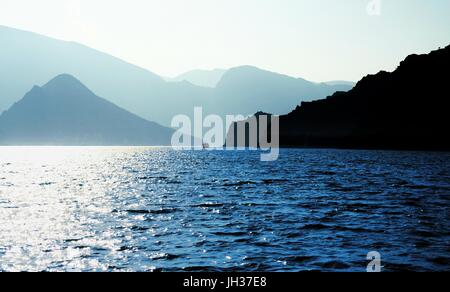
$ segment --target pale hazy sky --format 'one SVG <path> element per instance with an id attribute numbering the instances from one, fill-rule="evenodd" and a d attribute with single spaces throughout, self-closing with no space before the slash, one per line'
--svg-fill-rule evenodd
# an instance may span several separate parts
<path id="1" fill-rule="evenodd" d="M 380 16 L 370 15 L 366 8 L 372 0 L 61 0 L 0 0 L 0 24 L 31 31 L 58 38 L 78 42 L 111 54 L 161 75 L 172 76 L 193 69 L 229 68 L 240 65 L 254 65 L 262 68 L 316 81 L 337 80 L 358 80 L 364 75 L 382 70 L 391 70 L 409 53 L 423 53 L 450 44 L 450 0 L 381 0 Z"/>

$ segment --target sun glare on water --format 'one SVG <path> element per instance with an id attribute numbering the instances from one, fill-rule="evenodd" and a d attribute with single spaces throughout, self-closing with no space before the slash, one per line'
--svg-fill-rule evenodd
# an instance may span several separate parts
<path id="1" fill-rule="evenodd" d="M 86 259 L 94 248 L 112 250 L 110 256 L 114 256 L 114 251 L 120 248 L 111 236 L 97 236 L 88 226 L 107 224 L 99 219 L 102 215 L 111 213 L 113 209 L 107 193 L 118 186 L 121 167 L 111 161 L 130 152 L 148 151 L 150 148 L 115 147 L 111 148 L 103 147 L 0 147 L 0 270 L 11 271 L 34 271 L 58 269 L 58 266 L 52 266 L 56 259 L 69 270 L 77 271 L 86 270 L 104 270 L 108 267 L 100 265 L 95 259 Z M 68 241 L 77 241 L 80 248 L 64 247 Z M 109 228 L 105 228 L 102 233 L 112 232 Z"/>

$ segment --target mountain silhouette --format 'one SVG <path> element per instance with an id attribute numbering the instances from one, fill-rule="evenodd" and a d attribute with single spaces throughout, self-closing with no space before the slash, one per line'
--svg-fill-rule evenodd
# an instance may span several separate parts
<path id="1" fill-rule="evenodd" d="M 198 86 L 213 88 L 215 88 L 227 70 L 219 69 L 212 70 L 192 70 L 182 74 L 174 78 L 165 78 L 166 81 L 173 82 L 179 82 L 186 81 Z"/>
<path id="2" fill-rule="evenodd" d="M 243 66 L 229 69 L 224 75 L 216 87 L 217 95 L 216 99 L 221 100 L 227 100 L 227 103 L 218 103 L 212 111 L 216 112 L 220 111 L 228 113 L 250 115 L 258 111 L 270 112 L 279 115 L 288 113 L 301 101 L 309 101 L 315 98 L 323 98 L 337 91 L 350 90 L 352 86 L 339 84 L 333 85 L 329 85 L 322 83 L 318 84 L 300 78 L 296 78 L 264 70 L 251 66 Z"/>
<path id="3" fill-rule="evenodd" d="M 131 64 L 109 55 L 77 43 L 58 40 L 33 33 L 0 26 L 0 68 L 0 113 L 22 98 L 25 93 L 35 84 L 43 84 L 55 76 L 65 73 L 75 76 L 89 88 L 109 101 L 131 112 L 149 120 L 156 121 L 161 124 L 168 125 L 175 114 L 192 111 L 193 104 L 200 105 L 210 96 L 210 89 L 193 85 L 188 82 L 167 82 L 161 77 L 147 70 Z"/>
<path id="4" fill-rule="evenodd" d="M 167 82 L 161 77 L 149 71 L 88 47 L 76 43 L 57 40 L 37 34 L 0 26 L 0 77 L 0 113 L 22 98 L 25 93 L 35 84 L 43 84 L 58 74 L 65 73 L 75 76 L 89 88 L 109 101 L 141 117 L 168 126 L 175 115 L 182 114 L 192 115 L 194 106 L 203 106 L 206 112 L 220 114 L 236 113 L 250 115 L 260 110 L 281 114 L 286 114 L 296 105 L 313 97 L 320 98 L 331 94 L 338 90 L 349 90 L 352 86 L 331 86 L 324 84 L 316 84 L 295 78 L 248 67 L 235 68 L 227 72 L 217 88 L 209 88 L 195 85 L 191 78 L 185 78 L 179 82 Z"/>
<path id="5" fill-rule="evenodd" d="M 282 147 L 320 147 L 353 148 L 437 150 L 450 150 L 450 145 L 448 137 L 448 110 L 449 106 L 448 87 L 449 78 L 447 72 L 450 67 L 450 46 L 424 55 L 412 55 L 407 57 L 393 73 L 384 71 L 365 77 L 349 92 L 338 92 L 326 99 L 309 102 L 304 102 L 289 114 L 280 117 L 280 141 Z M 239 143 L 240 148 L 249 144 Z M 270 132 L 264 135 L 271 136 Z"/>
<path id="6" fill-rule="evenodd" d="M 79 81 L 70 75 L 64 74 L 56 77 L 42 87 L 35 86 L 23 98 L 0 116 L 0 145 L 67 145 L 80 146 L 87 145 L 91 146 L 154 145 L 170 145 L 173 130 L 143 119 L 97 96 Z"/>

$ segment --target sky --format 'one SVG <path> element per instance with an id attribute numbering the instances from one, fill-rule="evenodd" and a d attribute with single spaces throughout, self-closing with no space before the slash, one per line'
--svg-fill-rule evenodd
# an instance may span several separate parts
<path id="1" fill-rule="evenodd" d="M 0 0 L 0 25 L 31 31 L 60 39 L 78 42 L 128 61 L 163 76 L 174 76 L 193 69 L 229 68 L 242 65 L 251 65 L 297 77 L 301 77 L 314 81 L 342 80 L 357 81 L 363 76 L 383 70 L 393 71 L 400 61 L 412 53 L 425 53 L 450 44 L 450 0 L 215 0 L 8 0 Z"/>

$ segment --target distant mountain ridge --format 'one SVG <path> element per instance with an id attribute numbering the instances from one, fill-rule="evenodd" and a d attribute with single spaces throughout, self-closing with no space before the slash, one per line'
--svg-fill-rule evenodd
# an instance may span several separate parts
<path id="1" fill-rule="evenodd" d="M 177 113 L 191 111 L 192 104 L 202 104 L 210 95 L 210 89 L 196 86 L 186 82 L 167 83 L 163 78 L 147 70 L 131 64 L 110 55 L 98 51 L 77 43 L 62 41 L 33 33 L 0 26 L 0 68 L 0 112 L 7 109 L 15 102 L 21 99 L 26 92 L 35 84 L 43 84 L 55 76 L 64 73 L 74 76 L 99 95 L 113 103 L 127 110 L 144 118 L 168 125 L 173 115 Z"/>
<path id="2" fill-rule="evenodd" d="M 211 88 L 215 88 L 227 70 L 222 69 L 206 70 L 201 70 L 192 70 L 173 78 L 165 78 L 166 81 L 171 82 L 179 82 L 186 81 L 197 86 L 207 87 Z"/>
<path id="3" fill-rule="evenodd" d="M 250 71 L 246 66 L 230 69 L 222 76 L 217 89 L 199 86 L 186 81 L 178 82 L 167 82 L 161 77 L 149 71 L 106 54 L 76 43 L 57 40 L 33 33 L 0 26 L 0 80 L 0 113 L 19 100 L 34 84 L 43 84 L 58 74 L 65 73 L 75 76 L 100 96 L 125 109 L 146 119 L 168 126 L 175 115 L 182 114 L 192 115 L 194 106 L 202 106 L 206 113 L 250 115 L 259 110 L 269 111 L 278 114 L 284 114 L 301 101 L 324 97 L 338 90 L 349 90 L 352 86 L 347 86 L 343 89 L 341 85 L 331 85 L 313 83 L 283 75 L 258 69 L 254 67 Z"/>
<path id="4" fill-rule="evenodd" d="M 161 146 L 170 146 L 173 130 L 145 120 L 97 96 L 79 81 L 70 75 L 64 74 L 56 77 L 41 87 L 35 86 L 18 102 L 0 116 L 0 145 L 39 145 L 98 146 L 126 146 L 130 145 Z"/>
<path id="5" fill-rule="evenodd" d="M 382 71 L 374 75 L 365 76 L 352 90 L 345 92 L 338 92 L 328 98 L 311 102 L 304 102 L 289 114 L 280 117 L 280 142 L 282 147 L 312 147 L 393 149 L 450 150 L 448 123 L 449 97 L 448 92 L 449 75 L 445 73 L 450 69 L 450 46 L 424 55 L 412 55 L 407 57 L 393 73 Z M 247 146 L 246 142 L 237 146 Z M 265 134 L 271 136 L 270 132 Z"/>
<path id="6" fill-rule="evenodd" d="M 279 115 L 287 113 L 301 101 L 308 101 L 324 97 L 338 91 L 351 89 L 351 86 L 343 85 L 329 85 L 322 83 L 314 83 L 301 78 L 296 78 L 281 74 L 265 70 L 252 66 L 242 66 L 228 70 L 221 79 L 216 88 L 217 99 L 228 99 L 228 104 L 220 104 L 213 108 L 214 112 L 221 112 L 237 114 L 242 113 L 250 115 L 257 111 L 270 112 L 274 114 Z M 237 103 L 240 107 L 234 107 Z"/>

